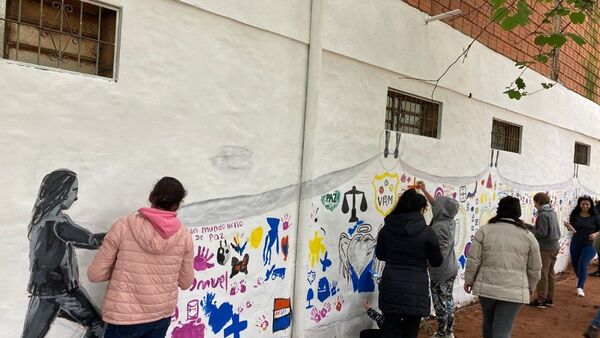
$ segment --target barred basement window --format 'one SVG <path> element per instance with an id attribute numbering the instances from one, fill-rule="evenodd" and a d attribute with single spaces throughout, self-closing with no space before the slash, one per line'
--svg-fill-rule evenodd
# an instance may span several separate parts
<path id="1" fill-rule="evenodd" d="M 0 0 L 0 46 L 3 58 L 41 66 L 61 69 L 110 78 L 116 78 L 115 68 L 116 63 L 118 34 L 118 10 L 107 6 L 85 1 L 73 0 Z"/>
<path id="2" fill-rule="evenodd" d="M 516 153 L 520 153 L 521 139 L 521 132 L 522 128 L 521 126 L 505 122 L 494 119 L 493 124 L 491 136 L 491 148 Z"/>
<path id="3" fill-rule="evenodd" d="M 385 125 L 385 129 L 435 138 L 439 138 L 438 127 L 441 104 L 436 102 L 411 96 L 394 90 L 390 89 L 388 91 L 386 114 Z"/>
<path id="4" fill-rule="evenodd" d="M 589 166 L 590 162 L 590 154 L 591 146 L 584 144 L 576 142 L 575 144 L 574 159 L 574 163 Z"/>

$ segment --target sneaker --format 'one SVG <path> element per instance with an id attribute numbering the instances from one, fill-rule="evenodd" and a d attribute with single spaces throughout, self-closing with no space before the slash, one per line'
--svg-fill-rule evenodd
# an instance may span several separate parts
<path id="1" fill-rule="evenodd" d="M 585 297 L 585 294 L 583 289 L 581 288 L 577 288 L 577 295 L 581 297 Z"/>
<path id="2" fill-rule="evenodd" d="M 600 337 L 599 333 L 599 329 L 591 325 L 590 325 L 584 333 L 583 336 L 587 338 L 596 338 Z"/>
<path id="3" fill-rule="evenodd" d="M 552 299 L 547 299 L 544 301 L 544 305 L 548 307 L 554 307 L 554 304 Z"/>
<path id="4" fill-rule="evenodd" d="M 588 276 L 595 277 L 600 277 L 600 270 L 593 272 L 588 274 Z"/>
<path id="5" fill-rule="evenodd" d="M 537 299 L 536 299 L 532 301 L 527 305 L 534 307 L 537 307 L 543 309 L 547 308 L 544 302 L 541 302 Z"/>
<path id="6" fill-rule="evenodd" d="M 445 334 L 441 333 L 437 333 L 430 337 L 433 338 L 455 338 L 452 332 L 450 333 Z"/>

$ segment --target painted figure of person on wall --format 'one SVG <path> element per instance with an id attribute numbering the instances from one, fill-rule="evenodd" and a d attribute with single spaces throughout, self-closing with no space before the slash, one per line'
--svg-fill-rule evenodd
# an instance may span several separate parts
<path id="1" fill-rule="evenodd" d="M 101 337 L 105 327 L 98 310 L 92 303 L 85 289 L 80 285 L 78 267 L 75 248 L 94 249 L 99 248 L 104 237 L 104 233 L 94 234 L 73 222 L 69 216 L 63 213 L 77 200 L 78 188 L 77 174 L 69 170 L 59 169 L 50 173 L 43 178 L 33 210 L 31 220 L 28 226 L 27 236 L 30 242 L 30 280 L 28 286 L 30 299 L 23 330 L 22 338 L 40 338 L 45 336 L 56 317 L 60 316 L 79 323 L 87 329 L 84 337 L 89 338 Z"/>

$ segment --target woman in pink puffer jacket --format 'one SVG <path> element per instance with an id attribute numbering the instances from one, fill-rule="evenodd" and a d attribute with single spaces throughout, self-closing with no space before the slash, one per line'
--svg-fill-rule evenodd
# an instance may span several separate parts
<path id="1" fill-rule="evenodd" d="M 104 338 L 126 337 L 131 338 L 164 338 L 170 323 L 170 318 L 176 307 L 178 295 L 178 288 L 185 289 L 190 287 L 194 279 L 193 260 L 193 244 L 190 232 L 180 221 L 175 213 L 186 193 L 181 183 L 173 177 L 164 177 L 156 183 L 149 197 L 152 207 L 139 209 L 138 213 L 127 216 L 118 220 L 107 234 L 98 253 L 88 269 L 88 279 L 93 282 L 109 281 L 102 309 L 103 320 L 108 323 Z"/>

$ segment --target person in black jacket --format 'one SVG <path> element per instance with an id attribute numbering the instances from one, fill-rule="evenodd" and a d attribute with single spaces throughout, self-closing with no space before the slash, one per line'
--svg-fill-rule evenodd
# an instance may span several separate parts
<path id="1" fill-rule="evenodd" d="M 77 199 L 78 184 L 76 174 L 69 170 L 61 169 L 44 176 L 34 208 L 27 236 L 30 242 L 30 280 L 28 286 L 30 300 L 25 320 L 22 338 L 43 338 L 57 316 L 76 322 L 86 327 L 85 338 L 99 338 L 103 335 L 104 325 L 98 310 L 91 301 L 85 289 L 80 285 L 77 260 L 74 248 L 99 249 L 105 233 L 94 234 L 74 223 L 63 211 L 69 208 Z"/>
<path id="2" fill-rule="evenodd" d="M 386 262 L 380 285 L 379 306 L 385 318 L 383 333 L 384 338 L 400 337 L 405 338 L 416 338 L 421 318 L 430 315 L 430 299 L 429 294 L 428 265 L 435 267 L 441 266 L 443 259 L 437 237 L 431 228 L 427 225 L 423 214 L 426 210 L 427 204 L 426 198 L 413 189 L 409 189 L 401 195 L 395 208 L 385 219 L 385 223 L 378 236 L 376 248 L 376 257 L 380 260 Z"/>

